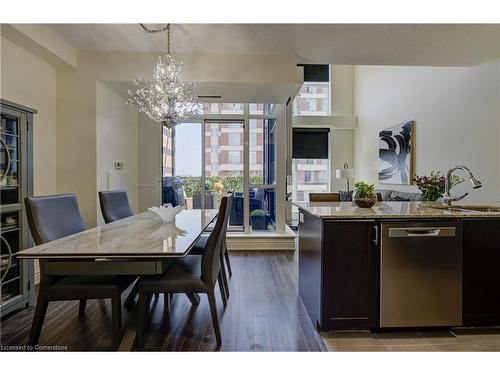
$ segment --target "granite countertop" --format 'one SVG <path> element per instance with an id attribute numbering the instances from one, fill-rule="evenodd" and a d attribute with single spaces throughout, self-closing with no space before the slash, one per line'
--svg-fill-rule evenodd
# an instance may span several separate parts
<path id="1" fill-rule="evenodd" d="M 397 202 L 385 201 L 383 202 L 378 202 L 371 208 L 360 208 L 351 202 L 293 202 L 294 205 L 304 210 L 317 217 L 327 219 L 366 219 L 389 218 L 395 219 L 404 218 L 481 218 L 496 217 L 500 218 L 500 202 L 490 202 L 470 203 L 461 205 L 457 203 L 454 209 L 450 210 L 445 208 L 439 203 L 421 202 Z M 499 211 L 475 211 L 471 208 L 477 208 L 481 209 L 492 208 Z"/>

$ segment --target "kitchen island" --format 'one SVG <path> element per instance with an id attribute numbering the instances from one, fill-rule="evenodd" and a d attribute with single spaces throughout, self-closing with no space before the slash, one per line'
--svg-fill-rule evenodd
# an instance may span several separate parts
<path id="1" fill-rule="evenodd" d="M 319 329 L 369 329 L 423 327 L 480 326 L 500 325 L 500 228 L 500 205 L 496 203 L 481 203 L 449 208 L 422 202 L 380 202 L 370 209 L 359 208 L 350 202 L 313 203 L 296 202 L 299 212 L 299 292 L 310 317 Z"/>

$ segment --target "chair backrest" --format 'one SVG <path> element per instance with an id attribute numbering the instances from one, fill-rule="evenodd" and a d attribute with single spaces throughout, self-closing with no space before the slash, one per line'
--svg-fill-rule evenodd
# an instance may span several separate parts
<path id="1" fill-rule="evenodd" d="M 36 245 L 40 245 L 66 236 L 86 230 L 86 228 L 78 207 L 77 199 L 75 194 L 56 195 L 35 197 L 28 197 L 24 198 L 29 228 Z"/>
<path id="2" fill-rule="evenodd" d="M 232 194 L 228 194 L 223 196 L 220 203 L 218 216 L 214 228 L 208 238 L 202 257 L 202 280 L 209 285 L 214 286 L 217 280 L 221 265 L 221 253 L 226 233 L 232 201 Z"/>
<path id="3" fill-rule="evenodd" d="M 312 202 L 339 202 L 340 200 L 340 194 L 338 193 L 309 193 L 309 201 Z"/>
<path id="4" fill-rule="evenodd" d="M 105 223 L 108 223 L 116 221 L 126 217 L 133 216 L 133 212 L 128 201 L 127 192 L 123 190 L 114 190 L 110 191 L 99 191 L 99 198 L 102 215 L 104 219 Z"/>

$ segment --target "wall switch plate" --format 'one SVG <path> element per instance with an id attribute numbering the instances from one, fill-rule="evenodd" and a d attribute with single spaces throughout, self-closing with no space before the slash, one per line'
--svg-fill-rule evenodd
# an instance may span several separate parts
<path id="1" fill-rule="evenodd" d="M 119 161 L 116 161 L 115 164 L 115 169 L 122 169 L 123 167 L 123 162 Z"/>

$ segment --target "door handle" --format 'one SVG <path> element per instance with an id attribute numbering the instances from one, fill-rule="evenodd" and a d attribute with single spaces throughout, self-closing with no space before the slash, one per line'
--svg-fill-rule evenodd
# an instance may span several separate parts
<path id="1" fill-rule="evenodd" d="M 389 228 L 389 237 L 393 238 L 410 237 L 455 237 L 456 227 L 417 227 L 413 228 Z"/>

